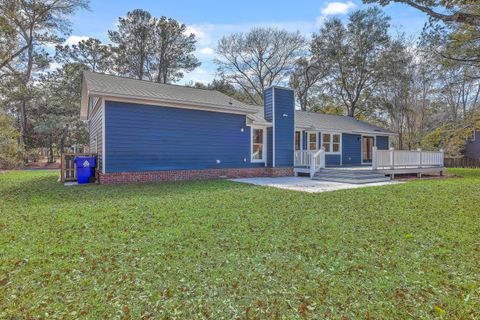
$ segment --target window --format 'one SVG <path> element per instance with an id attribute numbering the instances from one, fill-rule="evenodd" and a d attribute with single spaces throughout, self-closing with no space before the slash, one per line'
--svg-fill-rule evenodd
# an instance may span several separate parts
<path id="1" fill-rule="evenodd" d="M 308 144 L 309 150 L 317 150 L 317 133 L 309 133 L 308 136 Z"/>
<path id="2" fill-rule="evenodd" d="M 339 134 L 335 134 L 326 133 L 322 134 L 322 145 L 325 150 L 326 153 L 340 153 L 341 145 L 341 135 Z"/>
<path id="3" fill-rule="evenodd" d="M 299 131 L 295 131 L 295 150 L 301 150 L 301 132 Z"/>
<path id="4" fill-rule="evenodd" d="M 333 134 L 332 137 L 332 152 L 340 152 L 340 135 L 338 134 Z"/>
<path id="5" fill-rule="evenodd" d="M 264 162 L 264 148 L 265 134 L 265 130 L 263 129 L 258 129 L 252 128 L 252 154 L 251 161 L 254 162 Z"/>
<path id="6" fill-rule="evenodd" d="M 323 134 L 322 138 L 323 144 L 322 144 L 324 149 L 326 152 L 330 152 L 331 141 L 331 135 L 329 134 Z"/>

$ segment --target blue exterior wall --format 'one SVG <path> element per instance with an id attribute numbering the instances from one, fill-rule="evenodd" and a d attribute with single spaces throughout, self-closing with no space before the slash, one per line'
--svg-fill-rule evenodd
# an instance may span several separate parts
<path id="1" fill-rule="evenodd" d="M 361 135 L 357 134 L 352 134 L 342 133 L 342 164 L 361 164 Z"/>
<path id="2" fill-rule="evenodd" d="M 273 129 L 272 137 L 268 134 L 267 139 L 274 142 L 267 145 L 267 154 L 272 156 L 267 158 L 269 166 L 278 167 L 293 167 L 294 153 L 295 111 L 294 91 L 288 89 L 271 87 L 265 90 L 264 97 L 264 116 L 267 121 L 272 121 Z"/>
<path id="3" fill-rule="evenodd" d="M 273 156 L 272 158 L 273 150 L 273 129 L 272 127 L 268 127 L 267 130 L 267 165 L 268 167 L 272 167 L 273 165 Z"/>
<path id="4" fill-rule="evenodd" d="M 376 139 L 376 145 L 379 150 L 388 150 L 389 148 L 389 137 L 387 136 L 377 136 Z"/>
<path id="5" fill-rule="evenodd" d="M 326 166 L 339 166 L 341 163 L 341 155 L 339 154 L 326 154 L 325 157 Z"/>
<path id="6" fill-rule="evenodd" d="M 105 168 L 107 172 L 134 172 L 160 170 L 203 169 L 218 168 L 239 168 L 264 166 L 264 163 L 250 163 L 251 151 L 250 128 L 245 125 L 246 119 L 244 115 L 144 105 L 106 101 L 105 109 L 106 151 Z"/>

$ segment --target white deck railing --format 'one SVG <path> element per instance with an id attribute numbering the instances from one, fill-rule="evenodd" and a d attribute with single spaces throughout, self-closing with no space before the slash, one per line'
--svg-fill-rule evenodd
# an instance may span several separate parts
<path id="1" fill-rule="evenodd" d="M 386 169 L 409 168 L 443 167 L 444 153 L 442 149 L 438 152 L 417 150 L 418 151 L 396 150 L 392 148 L 388 150 L 378 150 L 375 146 L 373 149 L 373 154 L 372 165 L 373 169 Z"/>
<path id="2" fill-rule="evenodd" d="M 321 150 L 316 151 L 304 150 L 299 150 L 295 151 L 294 166 L 297 167 L 304 167 L 310 169 L 310 175 L 312 176 L 318 171 L 322 168 L 325 168 L 325 151 L 322 146 Z"/>
<path id="3" fill-rule="evenodd" d="M 299 167 L 309 167 L 310 165 L 311 155 L 311 151 L 309 150 L 297 150 L 295 151 L 294 166 Z"/>
<path id="4" fill-rule="evenodd" d="M 310 177 L 312 178 L 320 169 L 325 168 L 326 163 L 325 160 L 325 151 L 323 147 L 320 150 L 314 153 L 313 152 L 311 153 L 310 168 Z"/>

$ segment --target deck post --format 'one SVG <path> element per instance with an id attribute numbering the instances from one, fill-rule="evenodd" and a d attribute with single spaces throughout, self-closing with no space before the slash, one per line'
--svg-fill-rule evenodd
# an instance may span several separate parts
<path id="1" fill-rule="evenodd" d="M 442 167 L 444 167 L 444 161 L 445 157 L 444 153 L 444 149 L 443 148 L 439 150 L 441 154 L 440 165 Z M 441 176 L 443 173 L 444 172 L 441 172 Z"/>
<path id="2" fill-rule="evenodd" d="M 394 148 L 392 147 L 389 149 L 390 153 L 390 161 L 391 169 L 393 170 L 395 166 L 394 157 Z"/>
<path id="3" fill-rule="evenodd" d="M 373 146 L 372 159 L 372 170 L 376 170 L 377 168 L 377 148 L 378 150 L 377 146 Z"/>
<path id="4" fill-rule="evenodd" d="M 419 162 L 419 166 L 421 169 L 423 165 L 422 164 L 422 149 L 420 148 L 418 148 L 417 151 L 419 155 L 419 160 L 418 164 Z"/>

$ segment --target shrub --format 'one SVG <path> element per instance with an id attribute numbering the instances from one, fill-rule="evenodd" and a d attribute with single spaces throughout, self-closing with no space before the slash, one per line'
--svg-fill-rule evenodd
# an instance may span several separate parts
<path id="1" fill-rule="evenodd" d="M 13 119 L 9 116 L 0 112 L 0 169 L 11 169 L 19 167 L 23 165 L 23 160 L 25 156 L 24 150 L 19 146 L 18 141 L 18 131 L 15 129 Z"/>

